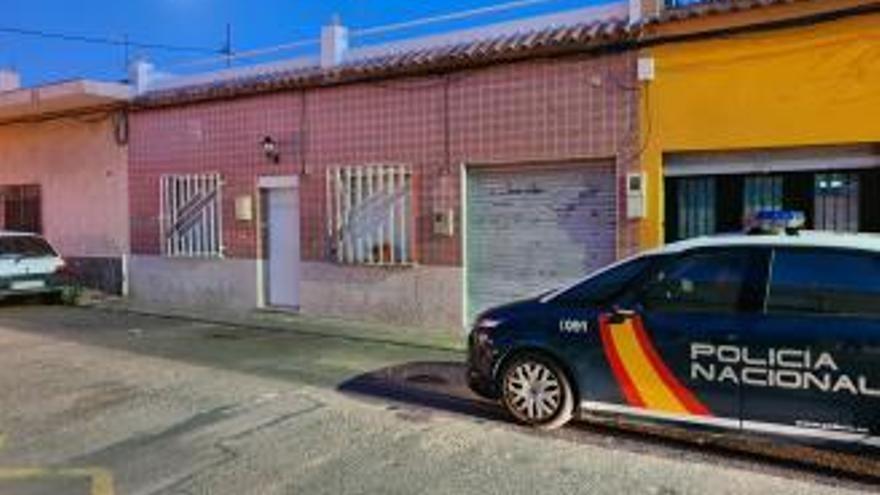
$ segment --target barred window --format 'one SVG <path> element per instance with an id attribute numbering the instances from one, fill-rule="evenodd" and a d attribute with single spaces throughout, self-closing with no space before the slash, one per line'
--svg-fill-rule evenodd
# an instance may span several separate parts
<path id="1" fill-rule="evenodd" d="M 331 168 L 327 174 L 327 225 L 331 255 L 338 263 L 388 265 L 410 264 L 413 260 L 412 241 L 413 237 L 412 178 L 410 167 L 399 165 L 373 165 L 365 166 Z"/>
<path id="2" fill-rule="evenodd" d="M 214 257 L 223 255 L 222 236 L 221 190 L 222 182 L 219 174 L 188 174 L 186 175 L 163 175 L 160 180 L 160 216 L 162 253 L 166 256 L 183 257 Z"/>

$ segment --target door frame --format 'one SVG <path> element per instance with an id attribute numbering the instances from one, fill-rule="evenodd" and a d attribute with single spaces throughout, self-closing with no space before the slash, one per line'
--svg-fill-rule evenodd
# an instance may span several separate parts
<path id="1" fill-rule="evenodd" d="M 283 310 L 294 310 L 290 308 L 280 308 L 269 304 L 268 281 L 266 274 L 268 267 L 268 226 L 266 222 L 268 218 L 267 193 L 273 190 L 286 189 L 293 189 L 296 193 L 296 197 L 300 219 L 300 232 L 297 233 L 301 240 L 302 218 L 300 206 L 299 185 L 299 175 L 273 175 L 271 176 L 259 176 L 256 183 L 257 211 L 255 216 L 256 226 L 257 255 L 256 259 L 257 307 L 262 309 Z M 301 264 L 302 258 L 301 254 L 297 262 Z"/>

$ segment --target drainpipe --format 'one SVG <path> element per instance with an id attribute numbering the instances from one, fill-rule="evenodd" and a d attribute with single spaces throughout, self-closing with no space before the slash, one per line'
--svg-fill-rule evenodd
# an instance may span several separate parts
<path id="1" fill-rule="evenodd" d="M 342 25 L 339 16 L 334 16 L 330 24 L 322 27 L 321 36 L 321 67 L 326 69 L 340 65 L 344 61 L 345 55 L 348 49 L 348 29 Z"/>

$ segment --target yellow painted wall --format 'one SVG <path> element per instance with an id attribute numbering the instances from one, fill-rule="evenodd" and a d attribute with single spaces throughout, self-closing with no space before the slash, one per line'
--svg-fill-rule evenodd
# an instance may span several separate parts
<path id="1" fill-rule="evenodd" d="M 656 79 L 648 84 L 643 92 L 642 134 L 647 144 L 641 161 L 649 176 L 650 219 L 641 226 L 642 247 L 654 246 L 663 242 L 662 158 L 664 153 L 700 150 L 723 150 L 873 142 L 880 143 L 880 13 L 813 26 L 656 46 L 645 53 L 655 57 Z"/>

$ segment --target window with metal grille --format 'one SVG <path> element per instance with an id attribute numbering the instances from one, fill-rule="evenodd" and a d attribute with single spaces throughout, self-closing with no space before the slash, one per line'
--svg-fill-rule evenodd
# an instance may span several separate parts
<path id="1" fill-rule="evenodd" d="M 214 257 L 223 255 L 222 236 L 221 191 L 223 183 L 219 174 L 187 174 L 185 175 L 163 175 L 160 180 L 160 213 L 162 253 L 167 256 L 188 257 Z"/>
<path id="2" fill-rule="evenodd" d="M 37 184 L 29 184 L 27 185 L 10 185 L 0 186 L 0 206 L 2 213 L 3 229 L 23 232 L 42 233 L 41 196 L 41 187 Z"/>
<path id="3" fill-rule="evenodd" d="M 768 210 L 779 210 L 783 209 L 783 176 L 747 176 L 744 182 L 744 217 L 747 218 L 758 212 Z"/>
<path id="4" fill-rule="evenodd" d="M 399 165 L 371 165 L 333 168 L 327 172 L 327 229 L 330 242 L 330 256 L 340 263 L 357 264 L 396 265 L 413 263 L 412 241 L 413 237 L 412 176 L 410 167 Z"/>
<path id="5" fill-rule="evenodd" d="M 815 175 L 815 214 L 814 223 L 816 229 L 847 232 L 859 232 L 860 204 L 860 182 L 858 173 L 821 173 Z"/>
<path id="6" fill-rule="evenodd" d="M 677 195 L 678 212 L 677 217 L 678 237 L 682 239 L 712 234 L 716 232 L 717 219 L 716 210 L 716 179 L 711 177 L 681 179 L 678 184 Z"/>

